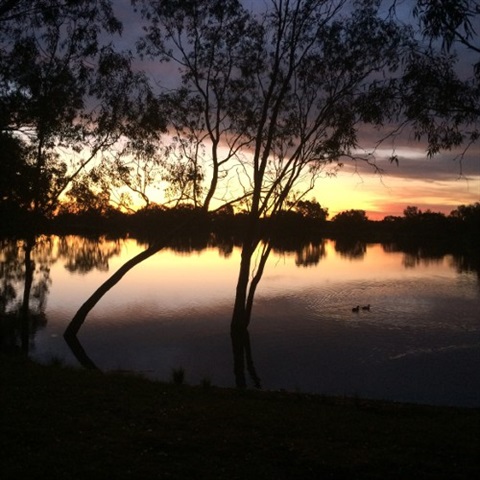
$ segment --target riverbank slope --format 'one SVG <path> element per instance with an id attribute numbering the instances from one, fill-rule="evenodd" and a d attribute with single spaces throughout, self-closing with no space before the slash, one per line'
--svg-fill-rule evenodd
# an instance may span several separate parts
<path id="1" fill-rule="evenodd" d="M 344 478 L 367 479 L 459 479 L 480 478 L 480 409 L 444 408 L 278 392 L 244 391 L 221 389 L 206 385 L 197 387 L 154 382 L 126 374 L 102 374 L 98 372 L 35 364 L 24 358 L 1 356 L 0 361 L 0 379 L 2 387 L 0 398 L 0 445 L 2 480 L 20 477 L 62 479 L 132 478 L 167 479 L 285 479 Z"/>

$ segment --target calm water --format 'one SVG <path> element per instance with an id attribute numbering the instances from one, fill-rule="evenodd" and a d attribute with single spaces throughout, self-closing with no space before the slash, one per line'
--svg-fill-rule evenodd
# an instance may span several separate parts
<path id="1" fill-rule="evenodd" d="M 272 254 L 257 292 L 250 331 L 253 362 L 263 388 L 346 395 L 445 405 L 480 406 L 480 288 L 478 272 L 462 271 L 453 257 L 447 256 L 429 260 L 399 252 L 392 252 L 376 243 L 342 253 L 332 240 L 320 246 L 310 246 L 297 252 Z M 95 307 L 77 335 L 87 355 L 102 370 L 118 369 L 139 372 L 153 378 L 169 380 L 173 369 L 184 368 L 188 384 L 197 384 L 208 378 L 215 386 L 235 386 L 229 326 L 240 257 L 239 249 L 211 248 L 182 254 L 167 248 L 134 268 Z M 37 321 L 31 333 L 29 351 L 31 357 L 43 363 L 58 358 L 67 364 L 78 365 L 78 361 L 63 338 L 63 332 L 76 311 L 91 293 L 121 265 L 144 248 L 133 239 L 98 242 L 72 236 L 62 238 L 45 236 L 32 252 L 36 267 L 29 306 Z M 4 326 L 19 308 L 24 286 L 22 275 L 22 245 L 4 241 L 0 258 L 1 264 Z M 3 327 L 2 345 L 13 346 L 15 333 Z M 351 312 L 353 306 L 371 304 L 370 311 Z"/>

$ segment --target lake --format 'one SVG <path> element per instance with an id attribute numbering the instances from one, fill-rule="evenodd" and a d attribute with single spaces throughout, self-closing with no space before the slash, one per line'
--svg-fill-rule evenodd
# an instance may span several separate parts
<path id="1" fill-rule="evenodd" d="M 478 271 L 462 266 L 462 260 L 449 255 L 431 257 L 398 251 L 390 246 L 358 243 L 347 251 L 332 239 L 305 246 L 295 251 L 273 251 L 256 294 L 251 324 L 249 328 L 252 360 L 261 388 L 333 395 L 344 395 L 439 405 L 480 406 L 480 283 Z M 179 251 L 166 248 L 135 267 L 96 305 L 79 331 L 78 340 L 91 361 L 103 371 L 120 370 L 136 372 L 153 379 L 170 380 L 174 369 L 184 369 L 186 382 L 194 385 L 208 380 L 214 386 L 235 387 L 232 347 L 229 328 L 240 259 L 240 249 L 232 245 Z M 42 363 L 57 361 L 70 365 L 80 364 L 62 335 L 76 311 L 95 289 L 126 261 L 146 248 L 134 239 L 89 239 L 77 236 L 43 236 L 30 254 L 36 265 L 30 295 L 31 324 L 28 351 L 31 358 Z M 24 246 L 21 241 L 3 240 L 0 257 L 2 330 L 1 347 L 10 350 L 18 344 L 20 335 L 14 319 L 18 317 L 25 285 Z M 351 311 L 359 304 L 359 312 Z"/>

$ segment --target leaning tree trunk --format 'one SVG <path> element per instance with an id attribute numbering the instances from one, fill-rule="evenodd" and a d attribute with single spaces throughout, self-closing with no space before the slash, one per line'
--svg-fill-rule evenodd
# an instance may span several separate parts
<path id="1" fill-rule="evenodd" d="M 89 313 L 110 289 L 114 287 L 123 277 L 127 273 L 133 268 L 159 251 L 165 246 L 169 238 L 172 238 L 174 234 L 178 233 L 188 225 L 188 222 L 183 222 L 173 229 L 169 231 L 167 235 L 163 239 L 154 242 L 144 251 L 138 254 L 124 264 L 96 290 L 85 302 L 76 313 L 65 330 L 64 337 L 75 337 L 80 329 Z"/>
<path id="2" fill-rule="evenodd" d="M 75 334 L 67 335 L 65 332 L 64 337 L 66 342 L 71 351 L 77 360 L 84 368 L 94 370 L 100 370 L 91 358 L 90 358 Z"/>
<path id="3" fill-rule="evenodd" d="M 106 293 L 120 281 L 124 275 L 137 265 L 153 255 L 163 248 L 165 244 L 164 242 L 154 242 L 151 246 L 128 261 L 124 264 L 110 277 L 91 295 L 75 314 L 68 326 L 64 334 L 64 338 L 71 337 L 75 337 L 80 329 L 89 313 Z"/>

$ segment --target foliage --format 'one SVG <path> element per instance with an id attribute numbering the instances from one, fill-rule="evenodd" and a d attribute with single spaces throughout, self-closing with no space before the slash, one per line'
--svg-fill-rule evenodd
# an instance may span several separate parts
<path id="1" fill-rule="evenodd" d="M 458 227 L 468 236 L 472 238 L 474 247 L 480 238 L 480 202 L 468 205 L 461 205 L 456 209 L 451 212 L 450 217 L 458 223 Z"/>
<path id="2" fill-rule="evenodd" d="M 418 17 L 423 27 L 422 33 L 426 37 L 434 39 L 441 39 L 444 49 L 448 50 L 452 48 L 454 42 L 459 42 L 470 49 L 479 52 L 479 48 L 474 44 L 477 33 L 474 26 L 475 16 L 480 13 L 479 7 L 477 1 L 467 0 L 417 0 L 413 12 L 414 16 Z"/>
<path id="3" fill-rule="evenodd" d="M 159 98 L 168 113 L 169 128 L 175 139 L 173 165 L 166 171 L 171 185 L 169 193 L 171 201 L 189 198 L 196 205 L 208 210 L 213 197 L 217 192 L 218 182 L 229 176 L 231 162 L 235 159 L 241 148 L 248 146 L 248 139 L 243 138 L 244 127 L 239 128 L 238 113 L 241 108 L 241 92 L 248 88 L 240 70 L 253 59 L 255 45 L 245 48 L 252 39 L 253 32 L 258 28 L 236 0 L 187 2 L 181 1 L 138 1 L 132 2 L 138 6 L 147 22 L 146 35 L 140 42 L 140 53 L 161 62 L 174 62 L 179 68 L 178 88 L 170 88 Z M 208 164 L 208 177 L 204 178 L 204 167 Z M 203 152 L 207 153 L 208 161 L 204 160 Z"/>
<path id="4" fill-rule="evenodd" d="M 429 155 L 434 155 L 442 150 L 449 149 L 465 144 L 476 142 L 478 135 L 477 124 L 479 111 L 479 85 L 472 81 L 461 80 L 455 70 L 452 58 L 448 56 L 438 56 L 418 54 L 413 56 L 406 67 L 402 82 L 404 110 L 405 117 L 412 125 L 417 139 L 427 138 Z"/>
<path id="5" fill-rule="evenodd" d="M 130 67 L 131 57 L 114 51 L 107 36 L 120 32 L 121 26 L 113 15 L 110 0 L 81 0 L 77 2 L 57 2 L 41 0 L 33 8 L 31 2 L 2 2 L 0 23 L 0 131 L 22 143 L 26 149 L 18 159 L 20 164 L 32 174 L 31 179 L 21 177 L 24 184 L 30 180 L 29 196 L 23 197 L 23 204 L 38 215 L 48 215 L 55 211 L 60 197 L 87 166 L 124 135 L 132 135 L 148 129 L 142 121 L 153 116 L 154 102 L 147 108 L 144 103 L 150 99 L 148 85 L 141 74 L 133 73 Z"/>
<path id="6" fill-rule="evenodd" d="M 332 218 L 332 222 L 343 226 L 354 227 L 360 226 L 368 222 L 368 218 L 365 211 L 356 209 L 352 209 L 350 210 L 341 212 Z"/>
<path id="7" fill-rule="evenodd" d="M 69 213 L 78 214 L 95 212 L 96 213 L 103 216 L 107 216 L 108 212 L 113 208 L 110 204 L 110 192 L 106 188 L 105 190 L 95 191 L 89 186 L 88 181 L 82 181 L 82 177 L 80 177 L 73 181 L 66 195 L 66 200 L 62 202 L 59 208 L 59 214 Z"/>
<path id="8" fill-rule="evenodd" d="M 470 205 L 461 205 L 451 212 L 451 216 L 460 220 L 474 224 L 480 225 L 480 201 Z"/>
<path id="9" fill-rule="evenodd" d="M 349 210 L 340 212 L 332 218 L 332 222 L 347 222 L 355 224 L 363 223 L 369 220 L 368 219 L 365 210 L 351 209 Z"/>
<path id="10" fill-rule="evenodd" d="M 451 149 L 464 144 L 467 148 L 478 140 L 480 133 L 478 122 L 480 110 L 480 62 L 478 58 L 480 47 L 475 26 L 480 13 L 477 2 L 469 0 L 437 0 L 433 1 L 417 0 L 412 12 L 417 19 L 423 36 L 428 42 L 426 47 L 417 49 L 405 65 L 405 72 L 401 84 L 401 111 L 408 123 L 413 126 L 416 138 L 428 140 L 428 154 L 433 155 L 444 149 Z M 438 39 L 442 42 L 441 52 L 436 47 Z"/>
<path id="11" fill-rule="evenodd" d="M 298 200 L 293 206 L 296 211 L 302 215 L 302 217 L 318 220 L 325 221 L 328 217 L 328 208 L 322 208 L 320 204 L 314 199 L 310 200 Z"/>
<path id="12" fill-rule="evenodd" d="M 34 200 L 31 191 L 35 174 L 33 167 L 23 161 L 30 155 L 30 150 L 24 141 L 8 133 L 0 132 L 0 150 L 2 153 L 2 162 L 0 180 L 0 210 L 2 213 L 2 217 L 5 221 L 7 216 L 11 215 L 13 210 L 17 214 L 23 210 L 28 210 Z"/>
<path id="13" fill-rule="evenodd" d="M 172 143 L 166 147 L 164 156 L 167 160 L 162 163 L 163 179 L 168 185 L 165 190 L 165 194 L 167 202 L 172 202 L 177 206 L 184 204 L 190 204 L 197 208 L 202 206 L 203 181 L 205 180 L 204 165 L 205 149 L 191 136 L 188 138 L 174 137 Z M 208 202 L 204 208 L 208 210 Z"/>

